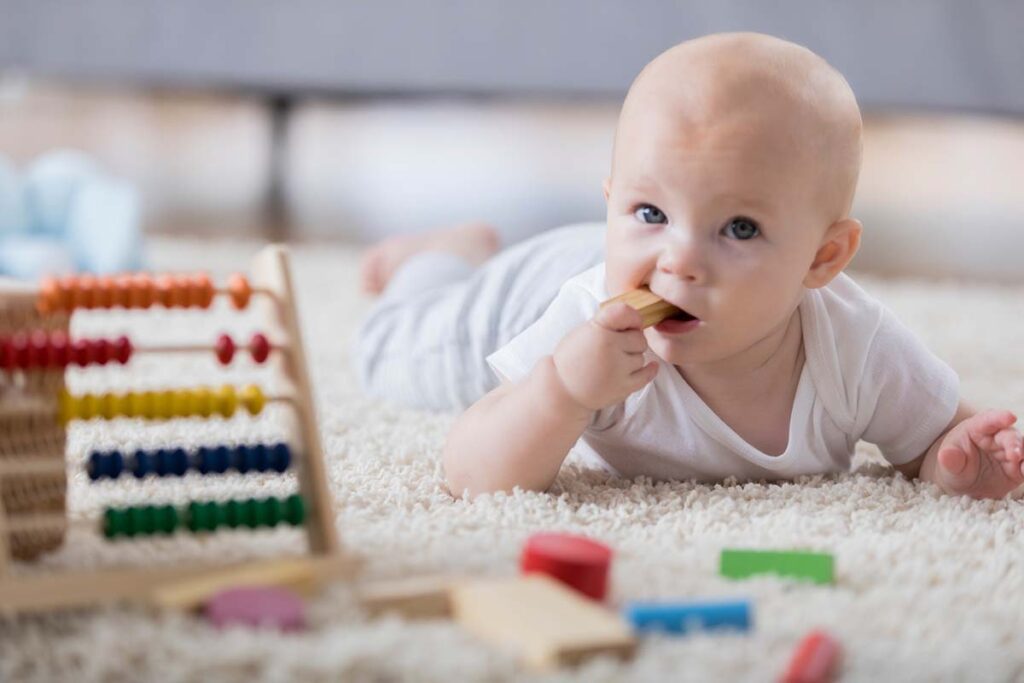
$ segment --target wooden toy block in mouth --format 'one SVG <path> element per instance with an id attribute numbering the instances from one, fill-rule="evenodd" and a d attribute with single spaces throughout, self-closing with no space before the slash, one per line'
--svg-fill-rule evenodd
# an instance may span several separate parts
<path id="1" fill-rule="evenodd" d="M 637 310 L 641 315 L 644 329 L 669 318 L 685 321 L 695 319 L 695 317 L 652 293 L 648 287 L 644 286 L 609 299 L 601 304 L 601 308 L 619 302 L 624 303 Z"/>

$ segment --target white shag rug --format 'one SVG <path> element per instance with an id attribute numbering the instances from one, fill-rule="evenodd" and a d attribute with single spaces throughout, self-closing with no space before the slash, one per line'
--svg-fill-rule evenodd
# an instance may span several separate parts
<path id="1" fill-rule="evenodd" d="M 628 664 L 603 659 L 541 678 L 570 681 L 773 681 L 784 668 L 794 645 L 811 627 L 824 626 L 840 639 L 846 652 L 842 681 L 1024 681 L 1024 539 L 1024 501 L 974 501 L 941 496 L 932 486 L 907 481 L 879 463 L 875 448 L 861 444 L 854 473 L 774 485 L 697 485 L 615 480 L 569 465 L 550 494 L 493 495 L 470 502 L 453 500 L 444 489 L 438 454 L 453 417 L 402 410 L 361 396 L 348 365 L 346 343 L 370 302 L 357 294 L 357 248 L 298 245 L 293 251 L 301 313 L 314 376 L 330 481 L 342 541 L 366 560 L 368 576 L 395 577 L 439 571 L 514 574 L 523 539 L 539 530 L 564 530 L 590 535 L 614 547 L 612 602 L 657 598 L 750 596 L 754 604 L 755 628 L 747 635 L 646 636 Z M 523 680 L 530 677 L 511 656 L 481 644 L 447 621 L 406 622 L 394 616 L 373 620 L 362 614 L 342 585 L 311 606 L 311 629 L 299 635 L 211 629 L 199 618 L 117 609 L 0 621 L 0 681 L 384 681 Z M 104 505 L 187 497 L 288 493 L 294 483 L 270 478 L 166 481 L 89 485 L 79 468 L 89 446 L 155 446 L 172 439 L 185 444 L 277 437 L 274 416 L 264 421 L 182 422 L 153 427 L 132 422 L 73 426 L 69 443 L 69 506 L 76 523 L 64 548 L 44 562 L 48 566 L 149 563 L 213 556 L 228 558 L 300 549 L 302 542 L 294 530 L 107 545 L 88 523 Z M 1024 411 L 1024 287 L 968 283 L 882 280 L 853 274 L 866 289 L 882 299 L 960 373 L 965 396 L 977 406 Z M 718 553 L 724 547 L 811 548 L 835 554 L 838 580 L 833 587 L 795 584 L 770 578 L 734 583 L 717 576 Z M 245 335 L 256 325 L 219 307 L 212 316 L 179 311 L 150 317 L 119 315 L 82 317 L 76 331 L 126 331 L 149 340 L 209 338 L 222 329 Z M 128 368 L 72 376 L 72 389 L 207 384 L 218 367 L 207 359 L 147 360 Z M 151 261 L 157 270 L 208 269 L 220 278 L 247 265 L 256 243 L 164 240 L 150 243 Z M 226 379 L 241 382 L 253 375 L 243 362 Z"/>

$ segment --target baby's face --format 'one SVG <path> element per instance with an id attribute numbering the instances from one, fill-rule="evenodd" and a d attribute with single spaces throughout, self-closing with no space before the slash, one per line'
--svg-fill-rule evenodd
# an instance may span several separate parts
<path id="1" fill-rule="evenodd" d="M 706 363 L 730 358 L 787 324 L 804 291 L 804 281 L 829 221 L 811 192 L 819 165 L 793 141 L 799 133 L 783 113 L 734 113 L 707 123 L 685 123 L 654 105 L 620 128 L 611 178 L 607 184 L 607 286 L 611 296 L 648 284 L 651 291 L 701 320 L 694 330 L 670 335 L 649 327 L 645 332 L 651 350 L 666 361 L 677 365 Z"/>

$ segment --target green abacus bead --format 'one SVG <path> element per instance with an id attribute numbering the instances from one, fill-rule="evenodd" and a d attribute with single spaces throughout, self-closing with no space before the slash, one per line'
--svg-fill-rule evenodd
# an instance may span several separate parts
<path id="1" fill-rule="evenodd" d="M 267 525 L 271 527 L 275 527 L 281 522 L 282 516 L 282 504 L 281 500 L 275 497 L 271 497 L 265 501 L 264 505 L 266 516 Z"/>
<path id="2" fill-rule="evenodd" d="M 115 538 L 125 534 L 126 515 L 123 510 L 114 508 L 108 508 L 104 514 L 104 519 L 103 532 L 106 538 Z"/>
<path id="3" fill-rule="evenodd" d="M 203 504 L 196 502 L 191 502 L 187 507 L 186 523 L 187 527 L 191 532 L 195 533 L 205 529 L 206 519 L 206 510 Z"/>
<path id="4" fill-rule="evenodd" d="M 297 526 L 303 524 L 305 517 L 305 509 L 304 502 L 301 496 L 297 494 L 293 494 L 285 500 L 284 518 L 291 524 Z"/>
<path id="5" fill-rule="evenodd" d="M 225 505 L 215 502 L 208 503 L 209 525 L 208 527 L 211 531 L 226 525 L 226 510 Z"/>
<path id="6" fill-rule="evenodd" d="M 147 505 L 134 508 L 134 524 L 136 534 L 145 535 L 151 535 L 155 532 L 156 526 L 156 507 Z"/>
<path id="7" fill-rule="evenodd" d="M 224 507 L 224 518 L 227 525 L 232 528 L 236 528 L 244 524 L 244 512 L 242 503 L 236 500 L 229 500 Z"/>
<path id="8" fill-rule="evenodd" d="M 254 521 L 254 527 L 261 527 L 268 526 L 267 518 L 268 520 L 267 512 L 266 499 L 255 499 L 255 503 L 254 510 L 255 514 Z"/>
<path id="9" fill-rule="evenodd" d="M 258 513 L 257 511 L 259 506 L 257 500 L 253 498 L 250 498 L 243 501 L 242 504 L 244 524 L 250 528 L 255 528 L 258 524 Z"/>
<path id="10" fill-rule="evenodd" d="M 165 534 L 172 534 L 178 526 L 179 522 L 179 517 L 176 508 L 170 505 L 167 505 L 156 508 L 155 521 L 155 527 L 158 532 Z"/>

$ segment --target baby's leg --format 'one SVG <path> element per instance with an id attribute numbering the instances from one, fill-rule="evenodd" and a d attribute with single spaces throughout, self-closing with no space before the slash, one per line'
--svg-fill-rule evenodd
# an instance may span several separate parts
<path id="1" fill-rule="evenodd" d="M 415 408 L 443 411 L 467 408 L 499 383 L 484 359 L 539 318 L 568 278 L 604 260 L 604 223 L 575 224 L 543 233 L 515 245 L 476 267 L 451 251 L 426 250 L 408 257 L 394 273 L 384 292 L 352 340 L 352 358 L 361 386 L 368 394 Z"/>

